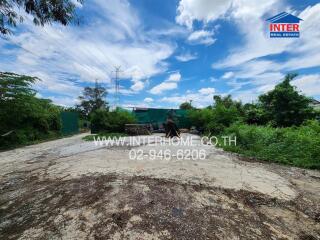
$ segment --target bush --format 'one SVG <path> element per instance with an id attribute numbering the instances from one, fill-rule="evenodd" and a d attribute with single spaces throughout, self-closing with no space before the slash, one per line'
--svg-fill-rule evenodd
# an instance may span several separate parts
<path id="1" fill-rule="evenodd" d="M 225 128 L 236 122 L 242 121 L 243 117 L 242 106 L 240 102 L 233 101 L 230 96 L 222 98 L 219 96 L 215 96 L 215 100 L 216 104 L 212 107 L 199 110 L 190 110 L 188 116 L 190 119 L 192 126 L 194 126 L 202 132 L 209 134 L 218 134 L 224 131 Z"/>
<path id="2" fill-rule="evenodd" d="M 50 100 L 35 98 L 35 92 L 31 87 L 34 82 L 39 79 L 32 77 L 10 73 L 4 73 L 0 72 L 0 135 L 0 149 L 6 149 L 26 144 L 36 141 L 51 138 L 58 135 L 61 127 L 60 112 L 60 108 L 52 104 Z"/>
<path id="3" fill-rule="evenodd" d="M 125 131 L 125 124 L 131 124 L 136 122 L 136 120 L 134 116 L 129 112 L 123 110 L 117 109 L 116 111 L 110 112 L 109 111 L 100 109 L 93 112 L 90 117 L 91 121 L 92 132 L 94 133 L 101 132 L 105 132 L 114 133 L 118 132 L 120 133 Z"/>
<path id="4" fill-rule="evenodd" d="M 311 99 L 303 95 L 297 91 L 296 87 L 291 85 L 290 83 L 298 74 L 287 74 L 284 81 L 275 86 L 275 88 L 267 93 L 259 96 L 259 101 L 262 108 L 264 112 L 264 116 L 273 126 L 280 127 L 300 126 L 303 122 L 309 119 L 314 119 L 315 117 L 314 109 L 310 105 Z"/>
<path id="5" fill-rule="evenodd" d="M 273 128 L 269 126 L 260 126 L 241 124 L 235 124 L 225 130 L 223 135 L 235 135 L 237 138 L 237 146 L 224 146 L 224 149 L 260 159 L 294 166 L 315 169 L 320 169 L 320 124 L 316 121 L 309 121 L 300 127 L 278 128 Z"/>
<path id="6" fill-rule="evenodd" d="M 1 124 L 0 129 L 0 133 L 5 136 L 0 136 L 0 149 L 7 149 L 31 143 L 37 141 L 48 139 L 50 139 L 54 136 L 59 136 L 60 134 L 61 123 L 60 116 L 60 109 L 48 100 L 40 99 L 33 97 L 26 97 L 23 102 L 15 100 L 16 101 L 8 101 L 4 104 L 0 104 L 2 113 L 0 117 Z"/>
<path id="7" fill-rule="evenodd" d="M 213 112 L 211 109 L 205 108 L 207 109 L 203 109 L 189 110 L 188 113 L 188 118 L 190 119 L 191 123 L 191 125 L 196 127 L 197 129 L 201 130 L 205 130 L 209 121 L 213 118 Z"/>

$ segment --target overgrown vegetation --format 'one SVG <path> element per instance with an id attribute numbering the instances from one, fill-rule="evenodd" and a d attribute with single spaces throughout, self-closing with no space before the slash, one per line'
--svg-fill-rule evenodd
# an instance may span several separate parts
<path id="1" fill-rule="evenodd" d="M 38 142 L 44 140 L 53 139 L 61 136 L 61 111 L 71 111 L 79 113 L 80 119 L 79 124 L 86 128 L 90 127 L 86 124 L 90 121 L 93 132 L 112 133 L 123 133 L 125 130 L 125 124 L 135 123 L 135 118 L 130 112 L 120 109 L 113 111 L 109 111 L 108 103 L 105 100 L 107 93 L 105 88 L 96 83 L 94 87 L 85 87 L 83 95 L 79 97 L 81 103 L 74 107 L 65 108 L 54 105 L 50 100 L 37 98 L 36 91 L 31 88 L 33 84 L 40 79 L 33 77 L 4 72 L 0 72 L 0 149 L 6 149 Z"/>
<path id="2" fill-rule="evenodd" d="M 4 149 L 21 145 L 29 144 L 29 143 L 59 136 L 60 134 L 61 123 L 60 116 L 60 108 L 52 104 L 50 100 L 44 99 L 40 99 L 35 96 L 35 91 L 30 87 L 34 82 L 38 80 L 37 78 L 5 72 L 0 74 L 0 149 Z"/>
<path id="3" fill-rule="evenodd" d="M 242 124 L 235 124 L 224 130 L 224 135 L 233 136 L 237 136 L 237 145 L 225 145 L 227 146 L 222 145 L 225 150 L 243 154 L 243 155 L 269 161 L 301 167 L 315 169 L 320 169 L 320 125 L 318 121 L 309 121 L 299 127 L 276 128 L 269 126 L 261 126 Z"/>
<path id="4" fill-rule="evenodd" d="M 89 120 L 91 124 L 91 133 L 123 133 L 125 130 L 125 124 L 135 123 L 136 121 L 134 115 L 127 111 L 122 109 L 118 108 L 114 111 L 109 111 L 108 102 L 104 99 L 106 99 L 107 93 L 106 89 L 96 82 L 94 87 L 85 87 L 82 96 L 79 96 L 80 104 L 76 106 L 75 110 L 79 112 L 82 118 L 82 119 Z"/>
<path id="5" fill-rule="evenodd" d="M 194 108 L 191 103 L 193 103 L 191 101 L 189 102 L 185 102 L 181 104 L 180 104 L 179 108 L 185 110 L 189 110 L 194 109 Z"/>
<path id="6" fill-rule="evenodd" d="M 195 126 L 202 132 L 209 134 L 218 134 L 222 132 L 225 128 L 230 126 L 233 122 L 241 121 L 243 117 L 243 112 L 241 103 L 232 100 L 230 95 L 223 98 L 219 96 L 214 96 L 215 103 L 214 107 L 208 107 L 204 109 L 198 110 L 191 110 L 189 113 L 189 117 L 191 121 L 193 126 Z"/>
<path id="7" fill-rule="evenodd" d="M 107 95 L 107 90 L 103 87 L 96 81 L 94 87 L 85 87 L 83 91 L 83 94 L 78 98 L 80 102 L 80 104 L 76 105 L 76 109 L 84 119 L 88 119 L 90 114 L 96 111 L 97 110 L 109 110 L 108 104 L 105 99 Z"/>
<path id="8" fill-rule="evenodd" d="M 200 110 L 190 110 L 189 115 L 192 125 L 197 127 L 203 134 L 220 136 L 233 135 L 237 137 L 237 146 L 224 146 L 224 149 L 260 159 L 270 161 L 301 167 L 320 169 L 320 128 L 319 121 L 315 120 L 320 115 L 310 105 L 311 99 L 299 93 L 294 86 L 290 85 L 290 81 L 296 77 L 296 74 L 288 74 L 283 81 L 279 84 L 271 91 L 260 96 L 258 102 L 244 105 L 240 102 L 232 100 L 231 96 L 222 97 L 218 96 L 214 96 L 214 105 Z"/>
<path id="9" fill-rule="evenodd" d="M 121 109 L 117 109 L 117 110 L 111 112 L 107 110 L 101 109 L 95 111 L 91 113 L 90 118 L 91 122 L 91 126 L 92 132 L 96 133 L 100 132 L 104 132 L 115 133 L 113 132 L 123 133 L 125 130 L 125 124 L 131 124 L 136 122 L 136 120 L 132 113 L 129 112 Z"/>

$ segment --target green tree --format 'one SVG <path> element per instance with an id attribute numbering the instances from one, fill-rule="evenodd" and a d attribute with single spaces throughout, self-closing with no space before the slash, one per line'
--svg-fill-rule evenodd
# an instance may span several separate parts
<path id="1" fill-rule="evenodd" d="M 191 103 L 192 102 L 186 102 L 182 103 L 179 107 L 181 109 L 185 110 L 189 110 L 194 109 L 194 108 Z"/>
<path id="2" fill-rule="evenodd" d="M 223 97 L 216 95 L 214 98 L 214 104 L 212 107 L 199 110 L 192 110 L 188 115 L 191 121 L 192 125 L 197 127 L 200 131 L 204 131 L 208 133 L 212 133 L 217 134 L 222 132 L 225 128 L 230 126 L 232 123 L 243 120 L 243 110 L 241 102 L 233 101 L 230 95 Z"/>
<path id="3" fill-rule="evenodd" d="M 1 103 L 5 103 L 7 101 L 11 101 L 19 99 L 28 96 L 33 96 L 35 95 L 35 91 L 31 88 L 31 85 L 37 80 L 39 80 L 35 77 L 32 77 L 23 75 L 19 75 L 14 73 L 4 72 L 0 72 L 0 101 Z"/>
<path id="4" fill-rule="evenodd" d="M 0 148 L 5 148 L 27 143 L 33 141 L 46 138 L 54 134 L 58 134 L 61 126 L 60 117 L 60 108 L 52 104 L 50 100 L 44 99 L 40 99 L 35 97 L 36 92 L 32 89 L 32 85 L 38 78 L 4 72 L 0 72 Z"/>
<path id="5" fill-rule="evenodd" d="M 302 124 L 305 120 L 314 118 L 314 112 L 310 104 L 311 100 L 297 91 L 295 87 L 289 83 L 298 75 L 296 74 L 286 74 L 284 81 L 279 84 L 271 91 L 267 93 L 260 96 L 259 99 L 261 106 L 264 111 L 265 116 L 274 126 L 283 127 L 287 127 L 295 125 L 298 126 Z"/>
<path id="6" fill-rule="evenodd" d="M 17 22 L 22 22 L 23 18 L 17 11 L 18 8 L 25 10 L 25 12 L 33 16 L 33 20 L 34 24 L 39 25 L 43 25 L 47 23 L 53 22 L 57 22 L 66 25 L 76 18 L 75 10 L 76 6 L 74 1 L 68 0 L 0 0 L 0 33 L 5 34 L 10 33 L 10 27 L 16 27 Z M 83 0 L 76 0 L 81 3 Z"/>
<path id="7" fill-rule="evenodd" d="M 96 82 L 94 87 L 85 87 L 82 96 L 79 96 L 79 100 L 82 102 L 80 104 L 76 106 L 82 113 L 84 117 L 88 117 L 90 113 L 91 113 L 99 109 L 107 109 L 108 111 L 108 106 L 107 108 L 108 103 L 104 100 L 107 95 L 107 92 L 105 88 L 101 86 Z"/>
<path id="8" fill-rule="evenodd" d="M 259 104 L 248 103 L 243 106 L 244 116 L 245 123 L 252 124 L 262 125 L 267 123 L 267 120 L 263 109 L 260 104 Z"/>
<path id="9" fill-rule="evenodd" d="M 99 109 L 95 111 L 90 115 L 92 130 L 94 133 L 103 132 L 120 133 L 125 131 L 125 124 L 131 124 L 136 122 L 136 120 L 133 114 L 127 111 L 125 111 L 120 109 L 116 109 L 116 110 L 111 112 L 103 109 Z"/>
<path id="10" fill-rule="evenodd" d="M 213 105 L 218 106 L 223 106 L 227 108 L 234 107 L 240 112 L 244 111 L 243 110 L 242 107 L 242 103 L 238 101 L 233 100 L 231 96 L 232 95 L 228 95 L 224 97 L 218 96 L 220 95 L 216 95 L 213 97 L 215 104 Z"/>

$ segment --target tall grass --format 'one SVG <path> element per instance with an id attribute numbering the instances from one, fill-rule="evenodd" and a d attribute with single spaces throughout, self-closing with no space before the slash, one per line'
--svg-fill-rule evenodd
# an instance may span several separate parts
<path id="1" fill-rule="evenodd" d="M 241 124 L 235 124 L 225 129 L 224 134 L 225 135 L 237 136 L 237 146 L 224 146 L 223 148 L 226 150 L 242 154 L 246 156 L 252 157 L 272 162 L 275 162 L 300 167 L 314 169 L 320 169 L 320 124 L 316 121 L 310 121 L 299 127 L 275 128 L 268 126 L 260 126 Z"/>

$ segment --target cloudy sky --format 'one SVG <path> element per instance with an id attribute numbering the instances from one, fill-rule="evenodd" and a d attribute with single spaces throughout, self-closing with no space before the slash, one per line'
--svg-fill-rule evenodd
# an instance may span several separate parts
<path id="1" fill-rule="evenodd" d="M 114 92 L 113 83 L 115 66 L 121 66 L 120 79 L 120 102 L 122 106 L 176 107 L 182 102 L 192 100 L 195 106 L 202 107 L 212 104 L 212 96 L 216 94 L 230 94 L 235 98 L 247 103 L 256 100 L 257 96 L 271 89 L 289 72 L 295 72 L 300 74 L 293 83 L 305 94 L 320 100 L 320 5 L 319 1 L 278 0 L 109 0 L 85 0 L 83 5 L 78 4 L 77 12 L 80 18 L 80 25 L 61 26 L 55 23 L 44 27 L 34 26 L 30 18 L 25 15 L 25 21 L 17 27 L 12 35 L 0 39 L 0 71 L 7 71 L 36 76 L 42 80 L 35 85 L 40 97 L 52 99 L 57 104 L 68 106 L 74 105 L 84 86 L 92 86 L 96 80 L 108 89 L 108 100 L 112 105 Z M 300 38 L 294 39 L 271 39 L 268 35 L 268 23 L 264 20 L 284 11 L 302 18 Z"/>

